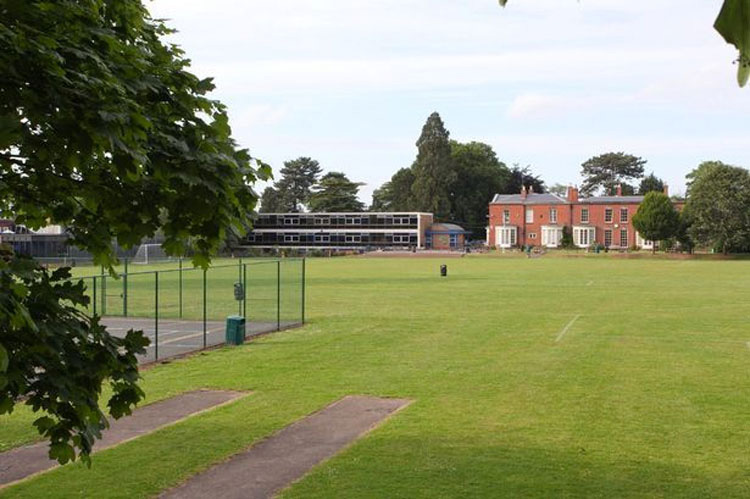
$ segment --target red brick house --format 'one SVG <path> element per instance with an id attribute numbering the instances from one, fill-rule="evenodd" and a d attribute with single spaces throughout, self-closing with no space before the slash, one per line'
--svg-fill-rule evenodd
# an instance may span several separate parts
<path id="1" fill-rule="evenodd" d="M 570 187 L 566 197 L 550 194 L 538 194 L 524 187 L 519 195 L 496 195 L 489 206 L 489 225 L 487 231 L 487 242 L 489 247 L 508 248 L 529 245 L 557 248 L 562 242 L 563 227 L 568 227 L 572 233 L 574 245 L 582 249 L 597 243 L 609 248 L 626 248 L 637 247 L 650 250 L 654 243 L 642 239 L 632 225 L 632 218 L 643 200 L 643 196 L 623 196 L 620 188 L 615 196 L 604 196 L 579 198 L 578 188 Z M 682 208 L 682 203 L 676 203 L 677 209 Z"/>

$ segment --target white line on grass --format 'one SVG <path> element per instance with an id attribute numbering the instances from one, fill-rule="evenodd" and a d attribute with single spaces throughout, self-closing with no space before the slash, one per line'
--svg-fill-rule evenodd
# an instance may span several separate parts
<path id="1" fill-rule="evenodd" d="M 564 336 L 573 325 L 581 316 L 581 314 L 578 314 L 568 323 L 558 335 L 555 341 L 560 342 Z"/>
<path id="2" fill-rule="evenodd" d="M 746 344 L 748 348 L 749 350 L 750 348 L 750 342 L 749 340 Z"/>
<path id="3" fill-rule="evenodd" d="M 595 282 L 592 280 L 590 281 L 586 284 L 586 286 L 590 286 Z"/>

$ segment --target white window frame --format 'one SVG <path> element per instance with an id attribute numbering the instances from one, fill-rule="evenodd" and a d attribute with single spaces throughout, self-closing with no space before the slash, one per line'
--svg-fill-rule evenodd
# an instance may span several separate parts
<path id="1" fill-rule="evenodd" d="M 604 232 L 604 243 L 605 247 L 611 248 L 613 245 L 613 238 L 614 234 L 612 229 L 606 229 Z M 609 244 L 607 241 L 607 234 L 609 234 Z"/>
<path id="2" fill-rule="evenodd" d="M 549 216 L 550 220 L 550 223 L 556 224 L 558 221 L 558 216 L 557 209 L 555 208 L 550 208 Z"/>
<path id="3" fill-rule="evenodd" d="M 629 232 L 627 228 L 621 228 L 620 231 L 620 247 L 623 248 L 627 248 L 628 244 Z M 622 234 L 625 233 L 625 240 L 623 245 L 623 241 Z"/>
<path id="4" fill-rule="evenodd" d="M 531 233 L 529 233 L 528 236 L 530 240 L 536 240 L 537 238 L 537 234 L 533 232 Z"/>
<path id="5" fill-rule="evenodd" d="M 289 243 L 300 242 L 300 236 L 298 235 L 284 235 L 284 243 Z"/>
<path id="6" fill-rule="evenodd" d="M 508 209 L 504 210 L 503 211 L 503 224 L 505 225 L 509 225 L 510 223 L 510 217 L 511 219 L 510 210 Z"/>
<path id="7" fill-rule="evenodd" d="M 525 223 L 530 224 L 534 223 L 534 210 L 533 208 L 529 208 L 527 207 L 525 211 Z"/>
<path id="8" fill-rule="evenodd" d="M 621 208 L 620 211 L 620 223 L 628 223 L 629 219 L 629 213 L 628 208 Z"/>
<path id="9" fill-rule="evenodd" d="M 284 220 L 284 225 L 299 225 L 300 221 L 299 218 L 287 217 L 285 217 Z"/>
<path id="10" fill-rule="evenodd" d="M 395 243 L 407 244 L 411 242 L 411 235 L 407 234 L 394 234 L 392 237 L 392 242 Z"/>
<path id="11" fill-rule="evenodd" d="M 517 245 L 518 236 L 518 228 L 514 226 L 495 226 L 496 241 L 495 242 L 497 247 L 502 248 L 511 248 Z"/>
<path id="12" fill-rule="evenodd" d="M 546 226 L 542 226 L 542 246 L 550 248 L 555 248 L 559 247 L 562 241 L 562 228 L 556 226 L 552 227 Z"/>
<path id="13" fill-rule="evenodd" d="M 314 240 L 317 243 L 329 243 L 330 241 L 330 235 L 326 235 L 316 234 Z"/>
<path id="14" fill-rule="evenodd" d="M 361 235 L 347 234 L 345 237 L 345 242 L 348 243 L 361 243 Z"/>
<path id="15" fill-rule="evenodd" d="M 326 225 L 330 224 L 330 218 L 326 217 L 315 217 L 314 221 L 315 225 Z"/>
<path id="16" fill-rule="evenodd" d="M 587 248 L 591 246 L 595 241 L 595 228 L 586 226 L 586 227 L 575 226 L 573 229 L 573 233 L 574 243 L 577 247 L 582 248 Z"/>
<path id="17" fill-rule="evenodd" d="M 614 217 L 614 212 L 613 208 L 609 207 L 605 208 L 605 214 L 604 219 L 605 223 L 613 223 Z M 609 214 L 609 217 L 606 216 Z"/>
<path id="18" fill-rule="evenodd" d="M 590 221 L 590 213 L 589 208 L 582 208 L 581 211 L 580 218 L 580 222 L 588 224 Z M 585 217 L 584 219 L 584 215 L 585 213 Z"/>

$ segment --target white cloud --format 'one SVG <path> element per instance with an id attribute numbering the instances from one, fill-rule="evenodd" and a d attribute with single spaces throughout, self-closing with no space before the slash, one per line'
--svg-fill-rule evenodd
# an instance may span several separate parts
<path id="1" fill-rule="evenodd" d="M 750 165 L 750 151 L 744 144 L 750 92 L 737 89 L 732 61 L 737 55 L 711 28 L 720 2 L 660 0 L 637 2 L 630 0 L 515 0 L 502 10 L 495 0 L 380 0 L 373 2 L 346 2 L 339 0 L 155 0 L 149 4 L 155 16 L 173 19 L 168 23 L 181 31 L 173 39 L 184 47 L 199 76 L 216 76 L 216 97 L 227 103 L 235 135 L 258 156 L 276 163 L 304 154 L 318 158 L 327 169 L 345 171 L 354 179 L 368 181 L 367 192 L 413 159 L 419 127 L 431 110 L 440 111 L 453 135 L 469 141 L 487 139 L 505 162 L 531 163 L 552 182 L 575 178 L 581 161 L 604 150 L 621 149 L 648 157 L 658 173 L 676 183 L 697 160 L 715 157 Z"/>

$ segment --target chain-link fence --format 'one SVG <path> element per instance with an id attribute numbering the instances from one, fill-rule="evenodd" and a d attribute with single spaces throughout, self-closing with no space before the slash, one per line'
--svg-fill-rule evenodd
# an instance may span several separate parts
<path id="1" fill-rule="evenodd" d="M 305 319 L 305 260 L 287 258 L 275 260 L 264 259 L 210 267 L 206 270 L 183 266 L 181 260 L 176 268 L 166 270 L 125 272 L 116 278 L 106 274 L 83 277 L 91 300 L 87 312 L 101 316 L 111 334 L 123 337 L 130 329 L 143 330 L 151 341 L 147 354 L 141 359 L 144 363 L 179 355 L 224 343 L 227 316 L 245 317 L 247 337 L 302 325 Z"/>

